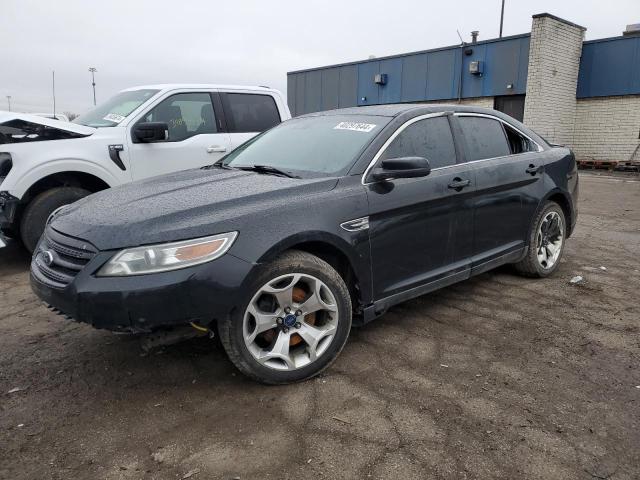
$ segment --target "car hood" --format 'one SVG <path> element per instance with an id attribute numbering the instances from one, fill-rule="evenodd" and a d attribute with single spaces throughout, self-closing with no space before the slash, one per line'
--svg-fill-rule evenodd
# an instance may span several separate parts
<path id="1" fill-rule="evenodd" d="M 337 178 L 296 179 L 247 171 L 216 169 L 189 170 L 131 183 L 103 191 L 85 198 L 63 209 L 51 222 L 51 227 L 60 232 L 89 242 L 101 250 L 107 250 L 194 238 L 232 231 L 241 231 L 246 222 L 260 221 L 265 212 L 276 212 L 278 208 L 288 207 L 298 199 L 330 190 L 337 184 Z"/>
<path id="2" fill-rule="evenodd" d="M 73 123 L 52 119 L 30 114 L 4 111 L 0 111 L 0 125 L 15 120 L 20 120 L 45 126 L 82 135 L 92 135 L 96 130 L 95 128 Z"/>

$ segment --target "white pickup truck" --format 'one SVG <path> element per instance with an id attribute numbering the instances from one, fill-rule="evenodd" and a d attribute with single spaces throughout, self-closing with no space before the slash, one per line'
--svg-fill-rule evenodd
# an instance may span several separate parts
<path id="1" fill-rule="evenodd" d="M 94 192 L 135 180 L 210 164 L 257 134 L 289 118 L 290 113 L 280 91 L 264 87 L 178 84 L 141 86 L 122 91 L 108 101 L 69 123 L 26 114 L 0 111 L 0 247 L 4 246 L 6 237 L 19 238 L 30 252 L 35 246 L 50 214 L 55 210 Z"/>

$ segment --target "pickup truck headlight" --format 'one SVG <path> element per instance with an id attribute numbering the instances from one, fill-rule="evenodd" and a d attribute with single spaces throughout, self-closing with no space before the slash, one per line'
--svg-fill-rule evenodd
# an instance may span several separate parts
<path id="1" fill-rule="evenodd" d="M 222 234 L 183 241 L 131 248 L 125 249 L 119 252 L 112 258 L 98 271 L 97 276 L 127 276 L 148 274 L 175 270 L 211 261 L 220 257 L 228 251 L 237 237 L 238 232 L 231 232 Z"/>

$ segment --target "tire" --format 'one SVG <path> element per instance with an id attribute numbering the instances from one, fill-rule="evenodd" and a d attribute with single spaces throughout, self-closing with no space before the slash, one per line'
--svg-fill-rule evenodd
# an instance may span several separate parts
<path id="1" fill-rule="evenodd" d="M 521 275 L 534 278 L 543 278 L 552 275 L 559 266 L 565 246 L 567 229 L 566 220 L 563 209 L 556 203 L 552 201 L 548 201 L 533 219 L 529 234 L 527 254 L 523 259 L 515 264 L 515 268 Z M 549 255 L 551 246 L 556 245 L 551 241 L 549 247 L 544 247 L 544 235 L 541 229 L 544 229 L 544 221 L 548 225 L 554 225 L 548 221 L 551 217 L 559 219 L 559 236 L 560 242 L 553 255 Z M 540 259 L 546 256 L 548 261 L 545 261 Z M 553 263 L 549 260 L 554 257 Z M 549 235 L 547 235 L 547 240 L 549 243 Z M 552 238 L 557 238 L 554 234 Z"/>
<path id="2" fill-rule="evenodd" d="M 29 252 L 33 252 L 44 230 L 47 219 L 57 208 L 70 204 L 90 194 L 88 190 L 76 187 L 56 187 L 39 194 L 27 205 L 20 221 L 20 234 L 23 244 Z"/>
<path id="3" fill-rule="evenodd" d="M 250 279 L 246 294 L 240 304 L 226 319 L 219 320 L 218 326 L 221 342 L 231 361 L 242 373 L 259 382 L 272 385 L 293 383 L 308 379 L 322 372 L 336 359 L 346 342 L 351 328 L 352 316 L 351 301 L 348 288 L 341 276 L 327 263 L 317 257 L 302 251 L 289 251 L 263 267 Z M 265 290 L 275 289 L 274 284 L 285 299 L 293 297 L 291 306 L 295 309 L 286 315 L 278 299 Z M 280 321 L 259 334 L 257 318 L 267 318 L 265 325 Z M 273 357 L 278 345 L 285 346 L 287 361 Z M 313 311 L 311 303 L 328 307 L 307 315 L 306 311 Z M 314 298 L 321 298 L 323 303 L 312 301 L 312 291 L 318 292 Z M 260 302 L 270 308 L 258 310 L 256 306 Z M 294 326 L 287 327 L 293 317 L 298 319 Z M 245 340 L 253 334 L 256 340 Z M 320 340 L 309 342 L 303 338 Z M 263 315 L 263 311 L 273 312 Z M 263 357 L 262 362 L 256 357 Z"/>

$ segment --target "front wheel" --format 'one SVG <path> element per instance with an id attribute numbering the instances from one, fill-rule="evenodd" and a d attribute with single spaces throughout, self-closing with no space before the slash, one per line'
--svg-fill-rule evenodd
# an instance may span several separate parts
<path id="1" fill-rule="evenodd" d="M 558 203 L 548 201 L 533 220 L 530 234 L 528 251 L 524 259 L 515 264 L 516 269 L 523 275 L 531 277 L 546 277 L 550 275 L 558 268 L 564 249 L 566 234 L 566 225 L 564 212 Z"/>
<path id="2" fill-rule="evenodd" d="M 227 319 L 221 320 L 218 325 L 221 341 L 230 359 L 241 372 L 258 381 L 269 384 L 286 384 L 308 379 L 318 374 L 332 363 L 345 345 L 351 326 L 352 317 L 350 296 L 344 281 L 328 263 L 308 253 L 291 250 L 269 264 L 265 265 L 252 281 L 241 307 Z"/>
<path id="3" fill-rule="evenodd" d="M 20 226 L 20 233 L 23 244 L 27 248 L 29 252 L 33 252 L 44 230 L 47 219 L 55 210 L 63 206 L 73 203 L 92 193 L 82 188 L 74 187 L 57 187 L 43 192 L 37 195 L 27 206 L 22 216 Z"/>

